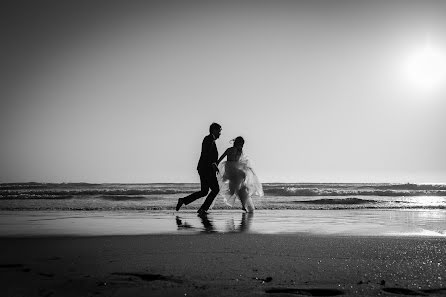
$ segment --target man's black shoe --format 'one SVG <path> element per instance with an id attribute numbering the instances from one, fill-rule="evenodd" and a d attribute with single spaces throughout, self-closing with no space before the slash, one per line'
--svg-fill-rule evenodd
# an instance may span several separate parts
<path id="1" fill-rule="evenodd" d="M 183 200 L 183 198 L 179 198 L 176 206 L 176 211 L 180 211 L 179 210 L 184 203 Z"/>

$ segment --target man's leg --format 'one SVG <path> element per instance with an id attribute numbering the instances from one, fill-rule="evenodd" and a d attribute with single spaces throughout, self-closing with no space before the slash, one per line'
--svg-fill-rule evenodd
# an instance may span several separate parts
<path id="1" fill-rule="evenodd" d="M 206 196 L 209 190 L 209 186 L 205 175 L 199 172 L 200 178 L 201 190 L 197 192 L 191 194 L 183 198 L 179 198 L 178 201 L 176 208 L 176 211 L 178 211 L 184 203 L 185 204 L 187 205 L 194 201 L 202 197 Z"/>
<path id="2" fill-rule="evenodd" d="M 219 192 L 219 187 L 216 175 L 215 176 L 215 172 L 214 172 L 208 176 L 208 184 L 211 190 L 203 204 L 200 208 L 200 210 L 207 211 L 212 204 L 213 201 Z"/>

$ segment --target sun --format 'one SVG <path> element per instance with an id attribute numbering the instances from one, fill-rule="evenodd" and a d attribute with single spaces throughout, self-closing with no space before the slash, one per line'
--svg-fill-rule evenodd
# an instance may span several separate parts
<path id="1" fill-rule="evenodd" d="M 407 56 L 405 67 L 405 73 L 410 83 L 415 87 L 421 90 L 435 90 L 443 86 L 446 82 L 446 53 L 439 48 L 434 47 L 431 43 L 427 42 L 424 46 L 415 50 Z"/>

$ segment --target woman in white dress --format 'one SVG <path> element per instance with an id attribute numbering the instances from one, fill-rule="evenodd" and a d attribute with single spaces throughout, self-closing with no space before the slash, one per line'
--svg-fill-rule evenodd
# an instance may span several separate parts
<path id="1" fill-rule="evenodd" d="M 237 197 L 241 201 L 242 209 L 247 212 L 253 212 L 255 208 L 251 197 L 254 195 L 263 196 L 263 191 L 262 186 L 250 165 L 248 159 L 243 153 L 244 139 L 240 136 L 239 136 L 233 140 L 233 146 L 227 149 L 219 159 L 217 163 L 219 171 L 219 177 L 220 195 L 222 195 L 226 204 L 233 206 Z M 228 158 L 225 162 L 219 163 L 226 157 Z"/>

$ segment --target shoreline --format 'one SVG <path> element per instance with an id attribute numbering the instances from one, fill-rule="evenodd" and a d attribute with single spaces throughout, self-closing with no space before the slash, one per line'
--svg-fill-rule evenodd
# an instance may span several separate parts
<path id="1" fill-rule="evenodd" d="M 328 236 L 335 235 L 358 236 L 364 235 L 373 236 L 436 238 L 446 238 L 446 210 L 390 210 L 356 209 L 351 210 L 258 210 L 252 214 L 244 213 L 239 210 L 223 211 L 213 211 L 205 216 L 197 216 L 196 211 L 33 211 L 0 211 L 0 237 L 88 236 L 137 235 L 162 234 L 190 235 L 204 233 L 283 234 L 300 234 Z"/>
<path id="2" fill-rule="evenodd" d="M 3 287 L 7 296 L 167 296 L 281 296 L 285 293 L 297 295 L 328 296 L 342 295 L 347 296 L 373 296 L 390 293 L 399 294 L 421 294 L 432 296 L 446 293 L 446 282 L 444 274 L 446 262 L 446 242 L 444 238 L 416 237 L 356 236 L 295 234 L 212 233 L 181 236 L 174 234 L 162 234 L 113 236 L 0 238 L 0 244 L 4 251 L 0 255 L 0 276 L 4 283 Z"/>

